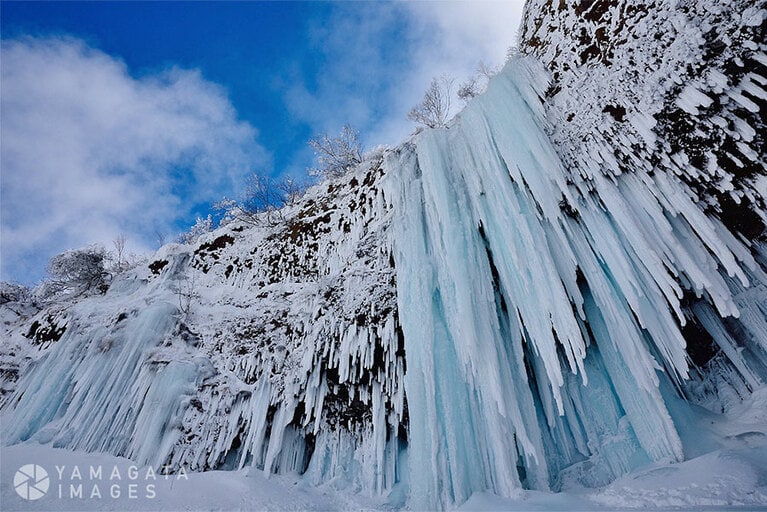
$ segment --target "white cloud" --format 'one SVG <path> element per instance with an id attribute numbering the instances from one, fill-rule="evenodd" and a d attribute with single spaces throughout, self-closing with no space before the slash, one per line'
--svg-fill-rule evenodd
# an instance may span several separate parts
<path id="1" fill-rule="evenodd" d="M 2 42 L 2 112 L 0 166 L 2 185 L 2 260 L 0 278 L 28 281 L 40 278 L 46 261 L 59 251 L 96 242 L 109 245 L 119 232 L 126 233 L 132 250 L 143 250 L 152 244 L 155 228 L 170 234 L 193 209 L 231 193 L 247 171 L 269 162 L 269 156 L 256 141 L 257 131 L 248 124 L 239 120 L 223 89 L 203 79 L 198 71 L 172 69 L 154 76 L 132 77 L 123 63 L 74 39 L 22 39 Z"/>
<path id="2" fill-rule="evenodd" d="M 507 48 L 515 43 L 524 4 L 523 0 L 505 1 L 441 2 L 407 2 L 403 4 L 424 34 L 432 34 L 424 39 L 433 43 L 421 49 L 425 55 L 441 61 L 443 65 L 450 65 L 465 69 L 466 65 L 473 67 L 480 58 L 497 63 L 504 61 Z"/>
<path id="3" fill-rule="evenodd" d="M 503 65 L 508 47 L 516 44 L 517 32 L 521 19 L 524 0 L 508 0 L 504 1 L 471 1 L 400 2 L 413 36 L 412 48 L 413 57 L 400 82 L 397 93 L 392 99 L 391 115 L 385 116 L 372 132 L 369 138 L 380 138 L 389 143 L 395 143 L 413 130 L 413 123 L 406 120 L 406 113 L 420 101 L 432 78 L 445 74 L 456 78 L 456 87 L 475 72 L 480 61 L 491 66 Z"/>
<path id="4" fill-rule="evenodd" d="M 334 15 L 323 25 L 312 30 L 312 39 L 324 63 L 321 76 L 314 80 L 294 74 L 285 95 L 286 103 L 294 116 L 310 124 L 315 131 L 335 131 L 348 122 L 360 129 L 367 144 L 396 144 L 413 131 L 414 125 L 405 118 L 408 110 L 419 101 L 432 78 L 444 74 L 457 77 L 456 86 L 472 74 L 481 60 L 490 65 L 501 65 L 504 61 L 508 47 L 516 44 L 516 35 L 521 19 L 524 0 L 492 1 L 365 3 L 344 3 L 336 5 Z"/>
<path id="5" fill-rule="evenodd" d="M 269 163 L 268 154 L 256 143 L 256 129 L 239 119 L 222 88 L 203 79 L 197 71 L 172 69 L 159 75 L 132 77 L 122 62 L 72 39 L 27 39 L 2 42 L 2 109 L 0 165 L 1 199 L 0 279 L 37 279 L 50 255 L 95 241 L 109 245 L 118 233 L 125 232 L 136 251 L 152 246 L 155 227 L 171 235 L 182 220 L 191 224 L 190 212 L 200 205 L 231 194 L 246 170 Z M 447 72 L 463 81 L 481 60 L 493 65 L 502 63 L 507 47 L 514 44 L 524 0 L 489 2 L 334 3 L 332 17 L 312 26 L 306 57 L 322 64 L 319 76 L 304 76 L 299 62 L 275 78 L 283 90 L 287 109 L 296 122 L 308 124 L 313 132 L 336 132 L 347 122 L 358 128 L 366 145 L 397 144 L 415 128 L 405 115 L 420 99 L 431 78 Z M 310 151 L 295 152 L 286 172 L 300 173 L 309 163 Z"/>

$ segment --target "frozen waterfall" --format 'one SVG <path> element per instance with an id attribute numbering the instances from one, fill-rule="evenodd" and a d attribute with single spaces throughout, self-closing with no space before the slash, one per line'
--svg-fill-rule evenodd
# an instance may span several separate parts
<path id="1" fill-rule="evenodd" d="M 688 361 L 681 329 L 686 320 L 681 303 L 685 290 L 705 299 L 719 313 L 703 317 L 716 341 L 726 348 L 734 342 L 718 332 L 722 317 L 738 317 L 739 310 L 733 298 L 734 287 L 767 282 L 746 246 L 729 234 L 717 220 L 704 215 L 676 176 L 639 174 L 629 166 L 615 166 L 608 156 L 594 164 L 601 172 L 575 176 L 564 169 L 546 135 L 540 94 L 546 89 L 545 76 L 532 61 L 517 60 L 491 82 L 486 94 L 472 102 L 448 129 L 425 131 L 389 158 L 395 216 L 393 238 L 397 271 L 399 313 L 406 342 L 408 370 L 404 380 L 410 411 L 410 486 L 415 508 L 432 508 L 466 500 L 473 492 L 486 489 L 511 497 L 517 488 L 556 488 L 561 469 L 581 471 L 587 484 L 604 483 L 649 460 L 681 460 L 684 450 L 659 388 L 688 376 Z M 761 352 L 767 339 L 763 315 L 750 338 Z M 736 365 L 749 366 L 734 353 Z"/>

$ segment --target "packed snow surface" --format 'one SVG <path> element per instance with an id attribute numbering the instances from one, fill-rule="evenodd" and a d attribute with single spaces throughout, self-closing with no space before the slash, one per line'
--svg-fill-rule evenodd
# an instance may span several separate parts
<path id="1" fill-rule="evenodd" d="M 269 475 L 252 467 L 236 471 L 217 471 L 164 474 L 125 458 L 101 454 L 67 450 L 30 442 L 0 449 L 0 509 L 7 511 L 112 510 L 118 511 L 167 510 L 179 511 L 250 510 L 286 511 L 291 510 L 393 510 L 397 508 L 384 497 L 370 497 L 351 492 L 338 481 L 315 487 L 297 474 Z M 513 499 L 501 497 L 488 491 L 476 492 L 457 510 L 468 511 L 574 511 L 670 509 L 679 510 L 767 510 L 767 416 L 767 389 L 762 389 L 730 414 L 717 419 L 711 430 L 731 435 L 726 446 L 679 464 L 657 463 L 625 476 L 602 488 L 585 488 L 572 481 L 563 492 L 521 491 Z M 11 483 L 17 470 L 28 464 L 37 464 L 49 474 L 48 491 L 40 499 L 29 501 L 19 497 Z"/>

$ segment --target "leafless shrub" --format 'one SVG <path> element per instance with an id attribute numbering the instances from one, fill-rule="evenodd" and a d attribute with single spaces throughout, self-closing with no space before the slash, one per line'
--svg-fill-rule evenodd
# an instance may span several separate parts
<path id="1" fill-rule="evenodd" d="M 292 177 L 282 177 L 277 183 L 276 187 L 282 194 L 281 202 L 285 205 L 294 205 L 304 194 L 308 186 L 305 181 Z"/>
<path id="2" fill-rule="evenodd" d="M 252 225 L 275 225 L 282 220 L 282 214 L 280 208 L 285 205 L 287 201 L 284 189 L 289 188 L 294 195 L 299 193 L 298 184 L 293 182 L 289 187 L 284 181 L 279 182 L 267 175 L 259 172 L 254 172 L 247 180 L 244 193 L 240 200 L 225 198 L 214 205 L 214 209 L 223 213 L 222 224 L 233 220 L 237 220 Z"/>
<path id="3" fill-rule="evenodd" d="M 196 223 L 192 226 L 188 232 L 181 234 L 178 238 L 178 242 L 186 244 L 194 243 L 200 236 L 213 230 L 213 221 L 210 214 L 206 217 L 197 217 Z"/>
<path id="4" fill-rule="evenodd" d="M 443 75 L 438 78 L 433 78 L 421 102 L 410 110 L 407 115 L 408 119 L 429 128 L 445 127 L 450 117 L 452 91 L 455 80 L 447 75 Z"/>
<path id="5" fill-rule="evenodd" d="M 480 61 L 474 74 L 465 82 L 459 87 L 457 96 L 466 103 L 474 97 L 484 92 L 490 79 L 499 72 L 499 68 L 489 66 L 484 61 Z"/>
<path id="6" fill-rule="evenodd" d="M 311 139 L 307 142 L 315 151 L 318 167 L 309 169 L 309 174 L 323 179 L 341 176 L 351 168 L 362 162 L 362 147 L 358 140 L 359 134 L 350 125 L 345 125 L 338 137 L 331 137 L 326 134 L 321 134 Z"/>

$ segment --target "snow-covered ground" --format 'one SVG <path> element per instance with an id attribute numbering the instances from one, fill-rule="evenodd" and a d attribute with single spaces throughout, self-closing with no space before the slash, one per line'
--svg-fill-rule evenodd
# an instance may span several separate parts
<path id="1" fill-rule="evenodd" d="M 33 443 L 2 448 L 0 467 L 2 486 L 0 508 L 5 511 L 90 510 L 159 510 L 170 511 L 193 510 L 346 510 L 378 509 L 380 505 L 373 500 L 335 490 L 330 486 L 316 488 L 302 481 L 299 477 L 288 475 L 267 475 L 260 470 L 216 471 L 170 475 L 154 474 L 147 475 L 148 467 L 137 467 L 134 462 L 124 458 L 59 449 Z M 50 483 L 45 496 L 33 501 L 22 498 L 14 488 L 14 475 L 17 470 L 26 464 L 37 464 L 46 470 Z M 96 477 L 100 470 L 101 478 Z"/>
<path id="2" fill-rule="evenodd" d="M 251 467 L 236 471 L 184 472 L 166 476 L 121 457 L 61 449 L 32 442 L 0 448 L 0 509 L 4 511 L 93 510 L 312 510 L 395 510 L 403 508 L 397 491 L 387 497 L 373 497 L 355 493 L 340 480 L 314 487 L 298 474 L 270 475 Z M 693 452 L 713 446 L 719 447 L 682 463 L 656 463 L 624 476 L 608 486 L 592 489 L 566 484 L 563 492 L 520 491 L 516 499 L 503 498 L 487 492 L 474 493 L 458 510 L 467 511 L 552 511 L 637 509 L 668 510 L 767 510 L 767 387 L 724 416 L 710 415 L 709 427 L 681 433 L 687 449 Z M 16 471 L 29 464 L 36 464 L 46 471 L 48 478 L 47 493 L 37 500 L 22 499 L 14 487 Z M 44 488 L 45 478 L 40 478 L 40 487 Z"/>
<path id="3" fill-rule="evenodd" d="M 330 483 L 316 488 L 295 475 L 267 475 L 260 470 L 218 471 L 166 476 L 159 474 L 147 478 L 147 467 L 139 468 L 128 459 L 106 455 L 71 451 L 33 443 L 0 448 L 0 473 L 2 484 L 0 507 L 3 511 L 136 510 L 192 511 L 201 510 L 306 510 L 310 511 L 341 510 L 396 510 L 400 508 L 383 499 L 368 497 L 335 488 Z M 680 464 L 657 464 L 636 473 L 625 476 L 607 487 L 597 489 L 575 488 L 563 492 L 521 491 L 519 497 L 513 500 L 486 493 L 476 493 L 457 510 L 466 511 L 556 511 L 628 509 L 767 510 L 767 448 L 719 450 Z M 26 464 L 37 464 L 45 469 L 50 480 L 49 488 L 42 498 L 32 501 L 21 498 L 14 489 L 14 473 Z M 91 472 L 101 468 L 101 479 L 92 478 Z"/>

